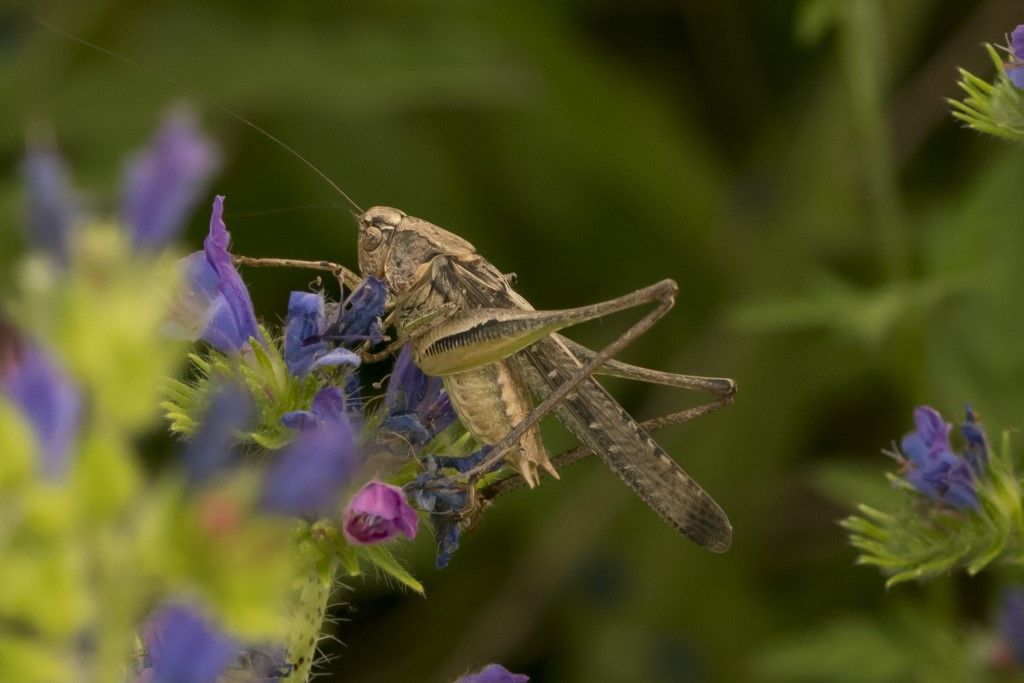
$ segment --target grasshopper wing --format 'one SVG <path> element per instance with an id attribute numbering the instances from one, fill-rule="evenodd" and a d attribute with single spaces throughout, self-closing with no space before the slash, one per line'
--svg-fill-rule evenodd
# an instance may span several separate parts
<path id="1" fill-rule="evenodd" d="M 587 377 L 554 408 L 555 415 L 580 441 L 593 451 L 656 512 L 671 526 L 698 544 L 716 552 L 725 552 L 731 544 L 732 528 L 724 511 L 636 422 L 595 379 Z M 531 310 L 531 306 L 509 286 L 498 270 L 487 261 L 474 255 L 472 259 L 448 262 L 436 273 L 435 286 L 448 300 L 459 300 L 473 307 L 504 307 Z M 553 335 L 512 356 L 511 368 L 543 400 L 558 386 L 569 378 L 581 363 L 557 335 Z"/>
<path id="2" fill-rule="evenodd" d="M 699 545 L 716 552 L 725 552 L 731 544 L 732 528 L 724 511 L 636 422 L 595 379 L 587 378 L 553 409 L 560 421 L 584 444 L 593 451 L 656 512 L 670 525 Z M 542 401 L 581 364 L 556 338 L 548 337 L 516 355 L 516 365 Z"/>

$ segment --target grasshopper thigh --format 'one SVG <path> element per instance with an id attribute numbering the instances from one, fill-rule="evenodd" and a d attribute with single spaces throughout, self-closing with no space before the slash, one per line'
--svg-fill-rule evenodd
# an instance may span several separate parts
<path id="1" fill-rule="evenodd" d="M 579 440 L 596 453 L 666 522 L 696 543 L 715 552 L 725 552 L 731 543 L 732 528 L 724 511 L 635 421 L 596 380 L 587 377 L 554 410 L 559 419 Z M 531 378 L 531 384 L 542 399 L 568 378 L 579 363 L 564 346 L 550 338 L 537 343 L 515 356 L 522 372 Z"/>

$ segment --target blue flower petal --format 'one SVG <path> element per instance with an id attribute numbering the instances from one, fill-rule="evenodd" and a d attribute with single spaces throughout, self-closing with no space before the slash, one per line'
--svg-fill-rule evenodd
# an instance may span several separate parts
<path id="1" fill-rule="evenodd" d="M 360 357 L 352 351 L 342 348 L 336 348 L 320 356 L 313 362 L 310 369 L 313 370 L 325 367 L 336 367 L 340 366 L 357 367 L 361 364 Z"/>
<path id="2" fill-rule="evenodd" d="M 348 342 L 368 340 L 375 344 L 382 342 L 383 334 L 380 319 L 384 312 L 387 296 L 387 287 L 383 280 L 373 276 L 367 276 L 339 308 L 337 319 L 325 336 L 339 341 Z"/>
<path id="3" fill-rule="evenodd" d="M 176 336 L 203 340 L 225 353 L 237 352 L 248 348 L 250 337 L 262 341 L 250 297 L 228 251 L 229 236 L 222 218 L 224 196 L 217 196 L 214 202 L 209 234 L 204 243 L 204 250 L 190 255 L 180 262 L 183 281 L 173 305 L 169 332 Z"/>
<path id="4" fill-rule="evenodd" d="M 183 459 L 188 482 L 192 486 L 198 486 L 209 481 L 211 477 L 230 467 L 236 455 L 237 434 L 247 428 L 256 412 L 249 394 L 236 384 L 229 384 L 216 390 L 198 428 L 189 440 L 183 454 Z"/>
<path id="5" fill-rule="evenodd" d="M 922 406 L 915 410 L 914 416 L 916 431 L 906 435 L 901 442 L 901 449 L 909 465 L 905 475 L 906 481 L 921 493 L 939 501 L 958 508 L 977 508 L 980 504 L 975 487 L 972 465 L 952 451 L 949 439 L 949 432 L 951 428 L 933 408 Z"/>
<path id="6" fill-rule="evenodd" d="M 1024 61 L 1024 25 L 1018 25 L 1011 34 L 1011 43 L 1010 47 L 1012 53 L 1017 60 Z"/>
<path id="7" fill-rule="evenodd" d="M 1009 80 L 1018 88 L 1024 89 L 1024 63 L 1014 63 L 1005 65 L 1005 72 Z"/>
<path id="8" fill-rule="evenodd" d="M 318 418 L 312 411 L 290 411 L 283 415 L 281 419 L 282 424 L 289 428 L 298 430 L 309 429 L 314 429 L 318 423 Z"/>
<path id="9" fill-rule="evenodd" d="M 229 665 L 238 657 L 239 644 L 213 626 L 196 611 L 183 605 L 172 604 L 160 609 L 145 628 L 146 655 L 152 670 L 151 680 L 155 683 L 214 683 Z"/>
<path id="10" fill-rule="evenodd" d="M 972 409 L 968 406 L 966 410 L 966 420 L 961 427 L 966 445 L 963 456 L 970 465 L 975 474 L 981 475 L 986 471 L 989 459 L 987 439 L 983 428 Z"/>
<path id="11" fill-rule="evenodd" d="M 200 132 L 193 116 L 181 109 L 168 117 L 150 145 L 132 161 L 126 173 L 122 197 L 122 211 L 126 224 L 131 228 L 136 246 L 141 249 L 159 249 L 175 238 L 182 229 L 202 190 L 218 165 L 218 154 L 213 144 Z"/>
<path id="12" fill-rule="evenodd" d="M 78 434 L 82 408 L 82 401 L 78 390 L 72 381 L 47 354 L 37 347 L 19 341 L 13 332 L 5 335 L 4 363 L 0 370 L 0 388 L 10 401 L 23 412 L 34 431 L 40 447 L 41 472 L 48 478 L 59 478 L 65 474 L 70 462 L 74 441 Z"/>
<path id="13" fill-rule="evenodd" d="M 461 677 L 454 683 L 528 683 L 529 677 L 522 674 L 515 674 L 509 671 L 499 664 L 490 664 L 478 672 Z"/>
<path id="14" fill-rule="evenodd" d="M 414 446 L 421 447 L 455 421 L 456 417 L 449 398 L 444 390 L 441 378 L 426 376 L 413 362 L 411 345 L 406 345 L 399 353 L 389 380 L 385 398 L 387 417 L 384 422 L 384 427 L 407 437 Z M 410 413 L 415 413 L 417 420 L 412 420 L 406 416 Z"/>
<path id="15" fill-rule="evenodd" d="M 926 461 L 928 454 L 928 448 L 923 440 L 915 431 L 908 434 L 902 439 L 900 449 L 909 461 L 917 466 L 922 466 Z"/>
<path id="16" fill-rule="evenodd" d="M 290 373 L 301 378 L 309 373 L 315 360 L 327 351 L 329 345 L 324 341 L 306 344 L 307 340 L 320 334 L 325 326 L 325 303 L 322 294 L 296 291 L 292 291 L 289 298 L 284 345 L 284 357 Z"/>
<path id="17" fill-rule="evenodd" d="M 404 437 L 415 447 L 421 447 L 429 443 L 432 438 L 430 431 L 423 425 L 418 415 L 414 411 L 387 415 L 381 426 L 384 430 L 391 431 Z"/>
<path id="18" fill-rule="evenodd" d="M 278 514 L 314 517 L 330 513 L 342 488 L 349 482 L 357 466 L 355 432 L 345 413 L 344 396 L 340 389 L 333 387 L 319 391 L 314 398 L 311 412 L 317 417 L 315 421 L 304 420 L 301 429 L 291 444 L 277 454 L 267 474 L 262 503 L 265 509 Z"/>
<path id="19" fill-rule="evenodd" d="M 43 146 L 29 146 L 23 166 L 23 175 L 25 180 L 28 200 L 27 215 L 28 237 L 30 244 L 46 252 L 63 264 L 67 261 L 69 241 L 76 223 L 77 201 L 67 170 L 60 156 L 55 149 Z"/>
<path id="20" fill-rule="evenodd" d="M 1018 666 L 1024 667 L 1024 588 L 1015 586 L 1003 590 L 1001 598 L 1001 611 L 999 625 L 1000 632 L 1010 649 Z"/>
<path id="21" fill-rule="evenodd" d="M 434 532 L 437 549 L 435 565 L 438 569 L 445 568 L 459 545 L 461 531 L 460 524 L 461 514 L 467 507 L 469 498 L 466 488 L 457 484 L 450 478 L 429 470 L 405 487 L 421 508 L 429 513 Z"/>
<path id="22" fill-rule="evenodd" d="M 930 451 L 943 450 L 950 450 L 949 436 L 951 425 L 945 422 L 937 410 L 928 406 L 921 406 L 914 411 L 914 419 L 917 433 Z"/>
<path id="23" fill-rule="evenodd" d="M 234 264 L 228 249 L 230 237 L 223 219 L 224 196 L 217 196 L 214 201 L 209 233 L 204 242 L 204 252 L 208 262 L 218 276 L 217 290 L 221 297 L 217 304 L 217 309 L 211 317 L 209 335 L 205 331 L 203 338 L 223 351 L 237 351 L 246 346 L 250 337 L 262 341 L 250 296 Z"/>

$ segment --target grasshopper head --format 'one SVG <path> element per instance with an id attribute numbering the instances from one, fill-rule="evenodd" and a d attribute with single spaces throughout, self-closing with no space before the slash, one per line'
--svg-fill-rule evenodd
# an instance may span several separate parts
<path id="1" fill-rule="evenodd" d="M 448 257 L 461 258 L 475 253 L 473 246 L 462 238 L 424 220 L 410 216 L 400 210 L 389 207 L 378 206 L 370 208 L 359 217 L 358 257 L 360 270 L 364 276 L 372 275 L 383 278 L 393 294 L 400 295 L 412 290 L 429 272 L 430 265 L 437 257 Z"/>
<path id="2" fill-rule="evenodd" d="M 389 207 L 375 206 L 363 213 L 359 218 L 358 253 L 358 259 L 360 270 L 364 277 L 371 275 L 383 278 L 384 274 L 386 257 L 389 251 L 389 246 L 396 229 L 400 225 L 406 214 L 400 210 Z"/>

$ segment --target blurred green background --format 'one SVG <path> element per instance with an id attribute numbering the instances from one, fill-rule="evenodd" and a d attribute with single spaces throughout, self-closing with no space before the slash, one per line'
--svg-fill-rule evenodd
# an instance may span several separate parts
<path id="1" fill-rule="evenodd" d="M 228 221 L 238 253 L 356 262 L 354 222 L 344 206 L 275 211 L 342 200 L 283 149 L 194 96 L 198 92 L 256 122 L 309 157 L 363 206 L 388 203 L 464 235 L 499 268 L 519 274 L 518 290 L 539 307 L 562 307 L 605 299 L 670 276 L 682 286 L 676 310 L 625 354 L 626 360 L 668 370 L 735 377 L 741 390 L 733 407 L 657 437 L 729 512 L 735 528 L 734 548 L 722 557 L 703 552 L 668 529 L 597 461 L 580 463 L 556 481 L 503 498 L 443 572 L 432 569 L 433 545 L 424 534 L 407 555 L 429 591 L 427 600 L 398 592 L 369 577 L 340 594 L 331 675 L 345 681 L 442 681 L 491 660 L 542 681 L 962 680 L 964 657 L 978 655 L 995 599 L 993 578 L 953 579 L 885 591 L 877 571 L 857 567 L 837 521 L 859 500 L 885 504 L 887 459 L 879 452 L 911 427 L 911 409 L 927 401 L 955 420 L 965 401 L 975 405 L 992 431 L 1024 424 L 1024 277 L 1024 150 L 966 132 L 947 115 L 958 65 L 992 75 L 982 41 L 999 42 L 1024 16 L 1019 0 L 715 0 L 529 0 L 518 2 L 179 2 L 95 1 L 0 8 L 0 283 L 8 287 L 11 257 L 20 249 L 23 196 L 16 172 L 28 126 L 49 126 L 96 209 L 110 209 L 124 156 L 145 142 L 169 104 L 190 98 L 225 151 L 226 166 L 211 190 L 228 195 Z M 307 287 L 308 272 L 246 272 L 259 311 L 270 320 L 283 316 L 288 290 Z M 616 381 L 611 389 L 637 417 L 650 417 L 700 399 Z M 142 72 L 41 28 L 32 15 L 150 67 Z M 619 318 L 582 327 L 574 337 L 591 345 L 609 341 L 627 324 Z M 193 249 L 205 234 L 206 208 L 198 210 L 186 240 Z M 552 428 L 553 449 L 569 442 Z"/>

